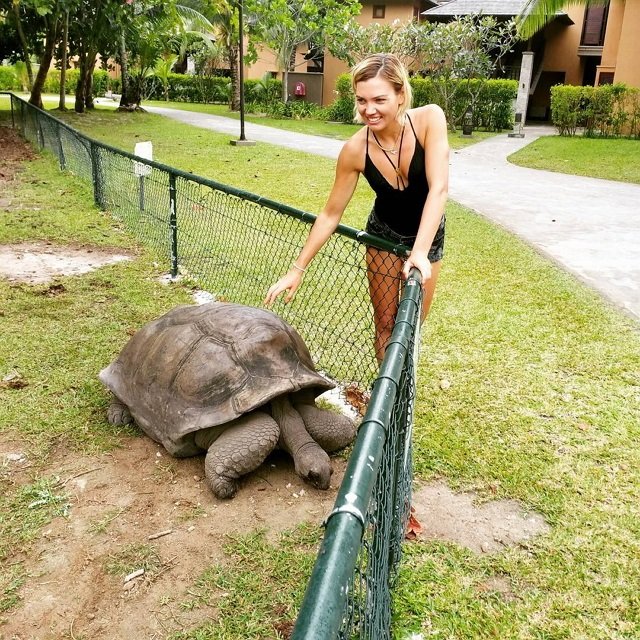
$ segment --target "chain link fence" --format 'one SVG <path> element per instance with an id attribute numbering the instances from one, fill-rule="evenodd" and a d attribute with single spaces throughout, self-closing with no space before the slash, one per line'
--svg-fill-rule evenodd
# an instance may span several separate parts
<path id="1" fill-rule="evenodd" d="M 275 311 L 301 333 L 318 367 L 342 387 L 364 394 L 372 387 L 371 395 L 333 512 L 326 521 L 326 533 L 294 633 L 294 638 L 356 638 L 380 640 L 391 637 L 391 592 L 410 506 L 411 470 L 411 429 L 415 391 L 414 348 L 418 338 L 421 292 L 418 272 L 414 270 L 403 291 L 392 336 L 379 372 L 374 347 L 374 326 L 367 279 L 366 251 L 371 248 L 388 252 L 390 258 L 406 255 L 407 248 L 341 224 L 307 270 L 302 288 L 291 304 L 276 303 Z M 269 286 L 286 271 L 304 243 L 315 215 L 122 151 L 91 139 L 42 110 L 11 94 L 12 123 L 26 139 L 49 151 L 59 160 L 60 168 L 93 185 L 95 203 L 119 220 L 138 240 L 154 251 L 174 277 L 183 273 L 216 298 L 259 307 Z M 398 287 L 398 279 L 388 277 L 389 286 Z"/>

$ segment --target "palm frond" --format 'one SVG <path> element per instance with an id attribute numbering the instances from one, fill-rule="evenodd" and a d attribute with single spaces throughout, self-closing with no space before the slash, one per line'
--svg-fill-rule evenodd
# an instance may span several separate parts
<path id="1" fill-rule="evenodd" d="M 215 29 L 214 25 L 201 13 L 196 10 L 186 6 L 178 4 L 176 6 L 176 10 L 181 20 L 186 31 L 195 32 L 213 37 Z"/>
<path id="2" fill-rule="evenodd" d="M 608 4 L 609 0 L 574 0 L 574 3 L 567 0 L 527 0 L 521 12 L 516 19 L 518 27 L 518 33 L 522 39 L 528 39 L 550 22 L 563 8 L 569 4 L 579 4 L 585 7 L 592 6 L 602 6 Z"/>

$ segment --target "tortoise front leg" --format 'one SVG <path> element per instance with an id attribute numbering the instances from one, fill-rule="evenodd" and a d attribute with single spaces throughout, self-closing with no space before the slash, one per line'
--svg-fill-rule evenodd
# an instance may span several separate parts
<path id="1" fill-rule="evenodd" d="M 296 473 L 319 489 L 329 489 L 332 469 L 329 457 L 325 451 L 317 444 L 307 431 L 303 420 L 299 413 L 292 406 L 287 396 L 279 396 L 271 401 L 272 414 L 280 429 L 280 446 L 293 457 Z"/>
<path id="2" fill-rule="evenodd" d="M 114 397 L 108 409 L 108 415 L 107 413 L 108 420 L 111 425 L 118 426 L 130 424 L 134 421 L 128 407 L 123 403 Z"/>
<path id="3" fill-rule="evenodd" d="M 232 498 L 238 490 L 238 478 L 256 469 L 275 448 L 279 438 L 279 427 L 272 417 L 263 412 L 254 411 L 239 418 L 228 424 L 223 432 L 211 443 L 210 429 L 199 432 L 195 435 L 196 444 L 203 449 L 208 450 L 205 460 L 205 475 L 214 494 L 221 499 Z"/>

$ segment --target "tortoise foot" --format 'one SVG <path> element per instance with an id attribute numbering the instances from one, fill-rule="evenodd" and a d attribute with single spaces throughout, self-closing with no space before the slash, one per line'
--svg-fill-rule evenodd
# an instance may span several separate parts
<path id="1" fill-rule="evenodd" d="M 109 407 L 107 416 L 110 424 L 114 426 L 120 426 L 133 423 L 133 418 L 127 406 L 119 401 L 117 400 L 113 400 Z"/>
<path id="2" fill-rule="evenodd" d="M 226 478 L 222 476 L 208 476 L 208 483 L 215 496 L 220 499 L 231 499 L 236 495 L 239 485 L 238 481 L 231 478 Z"/>

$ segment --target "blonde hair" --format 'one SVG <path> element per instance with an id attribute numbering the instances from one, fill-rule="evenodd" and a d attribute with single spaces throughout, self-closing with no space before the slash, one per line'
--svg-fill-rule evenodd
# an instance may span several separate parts
<path id="1" fill-rule="evenodd" d="M 400 104 L 396 117 L 399 122 L 403 122 L 406 111 L 411 108 L 412 100 L 412 91 L 407 72 L 397 55 L 381 53 L 368 56 L 352 68 L 351 72 L 352 80 L 352 88 L 355 95 L 357 83 L 379 77 L 389 82 L 393 87 L 397 94 L 403 93 L 405 98 L 404 102 Z M 355 122 L 364 123 L 358 111 L 357 102 L 354 106 Z"/>

